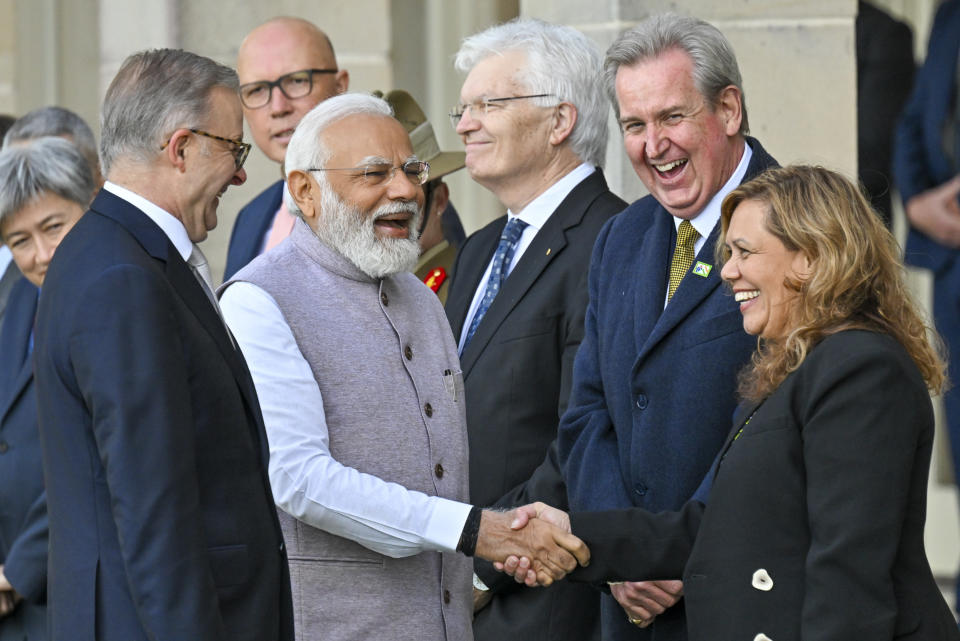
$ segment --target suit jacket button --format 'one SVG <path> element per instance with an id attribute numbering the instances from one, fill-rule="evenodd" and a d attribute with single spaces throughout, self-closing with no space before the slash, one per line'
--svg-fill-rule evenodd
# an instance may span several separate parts
<path id="1" fill-rule="evenodd" d="M 451 595 L 449 590 L 444 590 L 443 595 L 443 599 L 445 604 L 449 604 L 451 601 Z"/>
<path id="2" fill-rule="evenodd" d="M 435 467 L 435 474 L 437 478 L 442 478 L 444 474 L 444 469 L 442 465 L 443 464 L 438 463 Z"/>
<path id="3" fill-rule="evenodd" d="M 7 442 L 5 441 L 0 441 L 0 454 L 4 454 L 5 453 L 9 450 L 9 446 Z"/>
<path id="4" fill-rule="evenodd" d="M 646 396 L 642 394 L 637 396 L 636 404 L 637 408 L 643 410 L 647 408 L 648 404 L 648 400 Z"/>
<path id="5" fill-rule="evenodd" d="M 772 578 L 766 570 L 761 568 L 754 572 L 752 578 L 752 587 L 762 591 L 770 591 L 774 586 Z"/>
<path id="6" fill-rule="evenodd" d="M 433 413 L 433 409 L 431 404 L 427 402 L 424 406 L 424 412 L 427 417 L 432 417 Z"/>
<path id="7" fill-rule="evenodd" d="M 381 302 L 383 306 L 388 306 L 389 302 L 386 292 L 381 292 L 380 297 Z"/>
<path id="8" fill-rule="evenodd" d="M 404 347 L 404 355 L 407 360 L 412 360 L 413 356 L 413 352 L 412 348 L 408 345 Z"/>

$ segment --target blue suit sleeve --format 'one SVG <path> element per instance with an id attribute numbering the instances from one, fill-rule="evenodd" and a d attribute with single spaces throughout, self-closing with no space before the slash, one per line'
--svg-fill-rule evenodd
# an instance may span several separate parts
<path id="1" fill-rule="evenodd" d="M 600 285 L 605 279 L 603 272 L 603 250 L 615 217 L 605 225 L 595 243 L 589 271 L 589 298 L 585 319 L 583 340 L 576 355 L 571 393 L 568 407 L 561 420 L 558 436 L 559 460 L 567 487 L 570 510 L 617 508 L 632 505 L 620 472 L 617 438 L 607 406 L 601 373 L 599 299 Z M 608 500 L 608 504 L 598 505 L 595 500 L 598 495 Z"/>
<path id="2" fill-rule="evenodd" d="M 88 289 L 69 340 L 70 356 L 84 400 L 92 416 L 92 428 L 104 472 L 129 588 L 144 630 L 153 639 L 223 639 L 225 635 L 205 542 L 196 473 L 194 421 L 191 403 L 191 377 L 197 374 L 188 367 L 184 328 L 173 312 L 177 303 L 167 281 L 141 268 L 121 265 L 106 272 Z M 119 300 L 116 292 L 131 294 Z"/>
<path id="3" fill-rule="evenodd" d="M 24 523 L 19 535 L 11 544 L 4 563 L 4 575 L 19 595 L 28 602 L 44 602 L 46 591 L 48 537 L 48 521 L 46 505 L 46 495 L 44 491 L 32 503 L 24 519 Z"/>

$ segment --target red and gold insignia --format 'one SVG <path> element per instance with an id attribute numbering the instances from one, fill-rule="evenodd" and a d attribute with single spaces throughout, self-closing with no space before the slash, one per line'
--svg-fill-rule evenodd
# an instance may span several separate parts
<path id="1" fill-rule="evenodd" d="M 424 282 L 435 294 L 440 289 L 447 276 L 445 269 L 442 267 L 437 267 L 430 271 L 426 278 L 425 277 Z"/>

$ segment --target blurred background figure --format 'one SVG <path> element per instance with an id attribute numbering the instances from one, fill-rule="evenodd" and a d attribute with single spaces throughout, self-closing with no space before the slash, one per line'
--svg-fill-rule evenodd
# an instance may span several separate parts
<path id="1" fill-rule="evenodd" d="M 913 35 L 908 25 L 895 19 L 869 2 L 860 0 L 855 25 L 857 71 L 858 175 L 873 207 L 882 217 L 886 226 L 891 229 L 892 215 L 891 208 L 893 139 L 898 119 L 912 87 L 915 65 L 913 55 Z"/>
<path id="2" fill-rule="evenodd" d="M 45 106 L 29 112 L 15 121 L 3 137 L 4 147 L 26 142 L 43 136 L 56 136 L 64 138 L 76 145 L 88 163 L 98 190 L 104 181 L 100 168 L 97 145 L 94 135 L 89 125 L 78 115 L 72 111 L 58 106 Z"/>
<path id="3" fill-rule="evenodd" d="M 240 45 L 237 64 L 243 113 L 257 147 L 271 160 L 278 163 L 281 178 L 258 195 L 239 212 L 231 234 L 224 277 L 224 282 L 259 254 L 275 246 L 288 236 L 293 227 L 294 218 L 283 205 L 284 180 L 283 161 L 289 140 L 301 118 L 321 101 L 348 90 L 349 72 L 338 67 L 332 43 L 327 35 L 310 22 L 299 18 L 279 17 L 270 20 L 251 31 Z"/>
<path id="4" fill-rule="evenodd" d="M 74 145 L 58 137 L 43 137 L 25 145 L 9 147 L 0 152 L 0 241 L 12 251 L 13 261 L 23 275 L 17 278 L 10 295 L 10 311 L 0 326 L 0 455 L 0 573 L 0 641 L 37 641 L 46 639 L 47 518 L 32 363 L 33 331 L 39 290 L 51 259 L 61 240 L 86 210 L 97 188 L 87 160 Z"/>
<path id="5" fill-rule="evenodd" d="M 465 167 L 465 152 L 441 151 L 433 127 L 420 107 L 410 94 L 402 90 L 393 90 L 383 97 L 393 109 L 395 117 L 408 132 L 417 158 L 430 164 L 429 180 L 423 186 L 425 201 L 419 232 L 419 242 L 422 254 L 413 273 L 438 295 L 442 304 L 446 301 L 452 268 L 458 249 L 465 239 L 465 234 L 457 212 L 450 198 L 449 189 L 442 177 Z"/>
<path id="6" fill-rule="evenodd" d="M 949 357 L 948 370 L 956 383 L 960 369 L 960 203 L 960 98 L 958 94 L 958 54 L 960 50 L 960 0 L 946 0 L 937 11 L 930 35 L 926 59 L 918 72 L 913 90 L 897 129 L 894 152 L 894 174 L 909 224 L 905 260 L 912 265 L 930 270 L 933 276 L 933 317 L 937 328 L 947 345 Z M 956 385 L 942 394 L 955 474 L 960 470 L 960 388 Z"/>

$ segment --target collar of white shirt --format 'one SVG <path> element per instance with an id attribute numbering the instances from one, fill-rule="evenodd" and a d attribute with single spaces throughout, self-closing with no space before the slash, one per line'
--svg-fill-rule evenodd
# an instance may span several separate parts
<path id="1" fill-rule="evenodd" d="M 508 219 L 519 218 L 533 229 L 534 233 L 542 228 L 550 216 L 573 189 L 596 170 L 595 166 L 589 163 L 582 163 L 539 195 L 518 213 L 508 210 Z"/>
<path id="2" fill-rule="evenodd" d="M 741 183 L 746 173 L 752 154 L 750 146 L 745 141 L 743 154 L 735 171 L 724 185 L 714 196 L 697 216 L 690 221 L 700 236 L 696 244 L 697 253 L 709 237 L 720 217 L 723 199 Z M 682 219 L 674 217 L 674 226 L 678 229 Z"/>
<path id="3" fill-rule="evenodd" d="M 103 189 L 126 201 L 140 210 L 161 228 L 184 260 L 188 260 L 193 250 L 193 244 L 189 237 L 185 228 L 181 221 L 165 210 L 136 193 L 114 183 L 108 181 L 103 184 Z"/>

